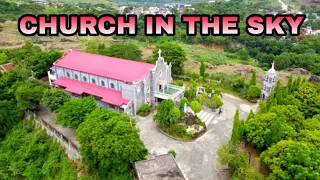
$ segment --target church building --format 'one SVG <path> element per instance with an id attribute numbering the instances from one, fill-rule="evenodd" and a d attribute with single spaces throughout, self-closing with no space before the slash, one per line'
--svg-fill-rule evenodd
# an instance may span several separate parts
<path id="1" fill-rule="evenodd" d="M 177 103 L 180 99 L 184 97 L 184 88 L 182 87 L 171 85 L 172 80 L 171 73 L 171 64 L 167 64 L 161 54 L 161 50 L 159 50 L 159 56 L 155 64 L 150 64 L 142 62 L 128 60 L 100 55 L 92 54 L 74 50 L 70 50 L 54 63 L 48 74 L 50 85 L 61 88 L 70 93 L 73 98 L 79 98 L 87 96 L 93 96 L 96 100 L 99 107 L 113 109 L 119 112 L 134 115 L 143 103 L 156 106 L 159 101 L 170 99 Z"/>
<path id="2" fill-rule="evenodd" d="M 263 82 L 264 84 L 261 95 L 261 100 L 265 100 L 268 99 L 269 96 L 276 86 L 277 80 L 277 73 L 275 69 L 274 68 L 274 63 L 273 61 L 272 66 L 266 73 L 265 81 Z"/>

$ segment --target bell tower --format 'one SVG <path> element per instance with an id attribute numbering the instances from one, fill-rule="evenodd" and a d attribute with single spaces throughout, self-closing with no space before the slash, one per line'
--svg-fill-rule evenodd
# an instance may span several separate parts
<path id="1" fill-rule="evenodd" d="M 275 65 L 273 61 L 272 63 L 272 67 L 266 72 L 266 76 L 263 84 L 264 84 L 261 95 L 261 100 L 267 100 L 270 95 L 272 91 L 276 86 L 277 80 L 277 73 L 275 69 L 274 68 Z"/>

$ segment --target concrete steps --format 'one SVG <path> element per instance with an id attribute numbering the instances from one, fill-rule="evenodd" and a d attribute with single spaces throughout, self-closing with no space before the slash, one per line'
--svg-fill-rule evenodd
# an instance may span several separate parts
<path id="1" fill-rule="evenodd" d="M 197 112 L 197 117 L 207 125 L 205 126 L 208 126 L 214 118 L 215 117 L 215 113 L 214 112 L 210 112 L 202 110 L 198 113 Z"/>

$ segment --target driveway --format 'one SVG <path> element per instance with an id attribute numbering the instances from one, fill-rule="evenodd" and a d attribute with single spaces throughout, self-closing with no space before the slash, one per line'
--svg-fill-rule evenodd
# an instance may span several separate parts
<path id="1" fill-rule="evenodd" d="M 207 132 L 196 140 L 192 142 L 183 142 L 171 139 L 159 132 L 154 122 L 151 117 L 141 121 L 136 125 L 140 130 L 140 135 L 150 153 L 154 155 L 167 153 L 171 148 L 177 152 L 176 160 L 188 180 L 210 180 L 229 179 L 225 173 L 218 172 L 223 169 L 217 160 L 217 156 L 216 152 L 220 144 L 229 141 L 231 135 L 233 123 L 233 117 L 237 108 L 239 109 L 241 118 L 245 118 L 251 109 L 256 109 L 258 105 L 248 103 L 238 98 L 228 94 L 223 94 L 223 100 L 224 104 L 222 108 L 222 113 L 215 118 L 208 126 Z"/>

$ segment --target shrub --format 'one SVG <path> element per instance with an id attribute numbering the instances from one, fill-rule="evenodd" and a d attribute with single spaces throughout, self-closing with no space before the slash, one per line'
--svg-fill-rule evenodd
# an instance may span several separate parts
<path id="1" fill-rule="evenodd" d="M 195 122 L 196 124 L 201 126 L 205 126 L 205 123 L 202 121 L 197 117 L 196 116 Z"/>
<path id="2" fill-rule="evenodd" d="M 190 103 L 190 105 L 191 109 L 196 113 L 200 112 L 202 109 L 201 105 L 198 101 L 194 100 Z"/>
<path id="3" fill-rule="evenodd" d="M 239 91 L 243 88 L 244 88 L 245 82 L 245 78 L 240 76 L 241 77 L 236 77 L 231 80 L 231 86 L 232 86 L 234 90 Z"/>
<path id="4" fill-rule="evenodd" d="M 250 86 L 247 92 L 248 101 L 249 100 L 251 101 L 257 98 L 259 98 L 259 97 L 261 93 L 261 91 L 259 87 L 255 86 Z"/>
<path id="5" fill-rule="evenodd" d="M 176 155 L 176 152 L 173 150 L 169 150 L 168 153 L 170 153 L 175 159 Z"/>
<path id="6" fill-rule="evenodd" d="M 151 111 L 151 107 L 147 104 L 143 104 L 139 109 L 137 113 L 141 116 L 145 116 L 149 115 Z"/>
<path id="7" fill-rule="evenodd" d="M 171 83 L 178 86 L 182 86 L 180 87 L 184 86 L 184 84 L 183 80 L 178 80 L 173 83 Z"/>
<path id="8" fill-rule="evenodd" d="M 187 125 L 178 125 L 174 126 L 174 129 L 177 134 L 182 137 L 182 136 L 186 135 Z"/>
<path id="9" fill-rule="evenodd" d="M 223 101 L 221 100 L 222 99 L 217 96 L 219 95 L 214 94 L 211 100 L 212 100 L 212 104 L 213 102 L 216 106 L 217 107 L 221 107 L 223 105 Z"/>

